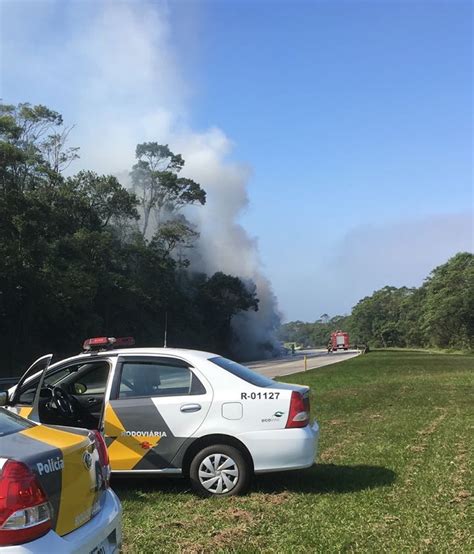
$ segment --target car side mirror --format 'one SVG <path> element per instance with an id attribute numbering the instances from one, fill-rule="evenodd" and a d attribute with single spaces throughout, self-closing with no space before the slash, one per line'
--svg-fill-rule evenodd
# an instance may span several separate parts
<path id="1" fill-rule="evenodd" d="M 4 391 L 0 392 L 0 407 L 2 406 L 6 406 L 8 403 L 8 392 Z"/>
<path id="2" fill-rule="evenodd" d="M 74 390 L 75 394 L 80 395 L 84 394 L 87 390 L 87 387 L 83 383 L 77 382 L 75 383 L 74 384 Z"/>

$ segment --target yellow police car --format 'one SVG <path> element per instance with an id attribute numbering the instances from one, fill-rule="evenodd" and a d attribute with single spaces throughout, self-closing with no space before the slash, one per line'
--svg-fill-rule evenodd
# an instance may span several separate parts
<path id="1" fill-rule="evenodd" d="M 32 422 L 0 407 L 0 554 L 41 553 L 84 553 L 105 554 L 119 551 L 121 543 L 121 508 L 119 500 L 108 485 L 110 471 L 106 445 L 99 432 L 55 426 L 48 426 Z"/>

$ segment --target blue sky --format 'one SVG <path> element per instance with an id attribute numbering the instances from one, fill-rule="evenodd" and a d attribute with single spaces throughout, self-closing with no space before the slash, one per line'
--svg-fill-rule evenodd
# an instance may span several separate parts
<path id="1" fill-rule="evenodd" d="M 2 0 L 2 66 L 1 95 L 7 102 L 25 101 L 42 102 L 62 112 L 68 121 L 78 123 L 77 139 L 91 141 L 85 121 L 95 117 L 94 108 L 104 114 L 111 96 L 125 118 L 157 120 L 156 129 L 143 124 L 144 133 L 175 136 L 178 127 L 181 144 L 184 130 L 195 138 L 215 127 L 225 133 L 225 146 L 219 146 L 219 171 L 229 163 L 249 170 L 245 185 L 249 202 L 236 216 L 251 236 L 257 238 L 263 270 L 272 284 L 285 319 L 315 320 L 322 313 L 346 313 L 363 296 L 386 284 L 419 285 L 430 270 L 459 250 L 473 249 L 472 209 L 472 4 L 468 2 L 247 1 L 205 2 L 130 2 L 131 9 L 156 11 L 165 27 L 161 35 L 145 27 L 151 38 L 145 47 L 140 41 L 140 19 L 135 30 L 142 57 L 133 58 L 127 70 L 104 76 L 117 84 L 106 93 L 100 89 L 101 71 L 93 76 L 94 52 L 87 37 L 93 23 L 101 41 L 101 24 L 110 25 L 109 15 L 101 21 L 100 2 L 41 0 L 37 2 Z M 131 31 L 117 22 L 110 39 L 126 41 Z M 151 88 L 143 97 L 130 83 L 143 81 Z M 143 76 L 138 69 L 142 63 L 157 74 Z M 80 88 L 82 82 L 96 93 L 88 98 Z M 163 109 L 165 116 L 146 116 Z"/>
<path id="2" fill-rule="evenodd" d="M 342 197 L 345 225 L 373 220 L 460 209 L 470 192 L 472 117 L 471 59 L 472 21 L 468 4 L 431 2 L 336 2 L 250 2 L 210 3 L 203 28 L 204 42 L 202 49 L 206 80 L 203 93 L 196 103 L 196 123 L 205 126 L 217 120 L 237 144 L 236 155 L 252 164 L 255 169 L 254 208 L 269 201 L 272 190 L 280 200 L 286 197 L 288 204 L 279 201 L 282 218 L 287 207 L 301 210 L 303 200 L 304 214 L 311 217 L 313 207 L 326 203 L 335 188 Z M 316 218 L 330 224 L 334 222 L 333 210 L 323 210 Z M 351 210 L 352 206 L 362 204 L 363 210 Z M 266 227 L 270 222 L 266 219 L 261 223 Z"/>

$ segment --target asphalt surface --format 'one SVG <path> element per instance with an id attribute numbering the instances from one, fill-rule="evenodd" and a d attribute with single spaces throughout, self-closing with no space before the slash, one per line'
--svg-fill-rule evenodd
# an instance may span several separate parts
<path id="1" fill-rule="evenodd" d="M 360 350 L 352 350 L 329 353 L 325 350 L 313 350 L 299 351 L 293 356 L 269 360 L 264 360 L 246 363 L 245 365 L 257 372 L 271 378 L 300 372 L 305 370 L 305 356 L 307 357 L 306 366 L 308 370 L 321 367 L 346 360 L 354 357 L 360 354 Z"/>

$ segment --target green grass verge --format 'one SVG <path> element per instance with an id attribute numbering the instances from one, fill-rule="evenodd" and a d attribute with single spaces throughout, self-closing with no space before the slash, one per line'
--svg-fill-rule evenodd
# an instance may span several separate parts
<path id="1" fill-rule="evenodd" d="M 380 351 L 322 368 L 286 377 L 282 380 L 310 385 L 312 389 L 312 412 L 321 424 L 320 453 L 317 464 L 308 470 L 256 477 L 250 494 L 239 498 L 199 500 L 192 495 L 185 480 L 164 479 L 115 481 L 113 485 L 122 500 L 124 509 L 124 552 L 163 552 L 470 552 L 474 551 L 473 530 L 474 519 L 471 505 L 474 416 L 474 356 L 428 354 L 423 352 Z"/>

